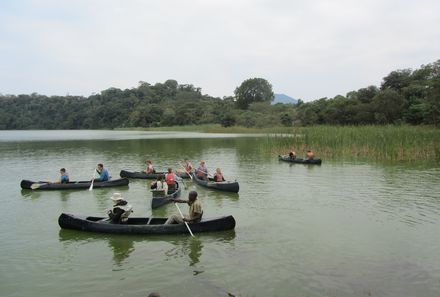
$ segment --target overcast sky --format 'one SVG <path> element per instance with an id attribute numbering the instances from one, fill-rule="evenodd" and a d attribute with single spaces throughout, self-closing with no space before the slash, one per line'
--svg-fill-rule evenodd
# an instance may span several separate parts
<path id="1" fill-rule="evenodd" d="M 354 1 L 334 0 L 330 1 L 276 0 L 169 0 L 145 1 L 127 0 L 78 0 L 74 1 L 44 0 L 38 1 L 0 0 L 0 94 L 29 94 L 33 92 L 48 95 L 89 95 L 111 87 L 124 88 L 135 88 L 140 80 L 154 84 L 173 78 L 181 84 L 190 84 L 202 88 L 202 93 L 220 97 L 232 95 L 234 90 L 245 79 L 259 77 L 267 79 L 273 86 L 274 92 L 309 101 L 324 97 L 331 97 L 371 85 L 379 85 L 383 77 L 395 69 L 416 68 L 440 59 L 440 0 L 364 0 Z"/>

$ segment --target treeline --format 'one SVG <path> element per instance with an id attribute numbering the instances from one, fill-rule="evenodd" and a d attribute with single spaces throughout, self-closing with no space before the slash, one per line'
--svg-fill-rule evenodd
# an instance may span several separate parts
<path id="1" fill-rule="evenodd" d="M 406 123 L 415 125 L 422 124 L 440 125 L 440 59 L 434 63 L 422 66 L 417 70 L 406 69 L 394 71 L 384 78 L 380 87 L 371 86 L 350 92 L 345 96 L 337 96 L 331 99 L 323 98 L 312 102 L 301 104 L 297 109 L 296 122 L 302 125 L 330 124 L 337 125 L 395 124 Z"/>
<path id="2" fill-rule="evenodd" d="M 103 91 L 99 94 L 89 96 L 88 98 L 72 96 L 53 96 L 49 97 L 37 94 L 0 97 L 0 129 L 95 129 L 125 127 L 151 127 L 177 125 L 186 125 L 208 123 L 219 123 L 224 109 L 225 102 L 219 98 L 215 98 L 201 94 L 201 90 L 191 85 L 179 85 L 175 80 L 168 80 L 164 83 L 158 83 L 154 85 L 141 81 L 137 88 L 123 90 L 115 88 L 111 88 Z"/>
<path id="3" fill-rule="evenodd" d="M 384 78 L 380 87 L 372 86 L 331 98 L 324 98 L 306 103 L 300 100 L 298 104 L 270 104 L 274 97 L 270 83 L 260 78 L 245 80 L 235 91 L 235 96 L 220 98 L 203 95 L 201 89 L 188 84 L 179 84 L 174 79 L 152 85 L 146 82 L 140 82 L 136 88 L 121 90 L 114 87 L 88 97 L 74 96 L 45 96 L 34 93 L 30 95 L 0 95 L 0 129 L 101 129 L 123 127 L 153 127 L 183 125 L 218 124 L 225 126 L 237 125 L 249 127 L 298 126 L 322 124 L 343 125 L 391 124 L 407 123 L 440 125 L 440 61 L 423 66 L 415 71 L 408 69 L 394 71 Z"/>

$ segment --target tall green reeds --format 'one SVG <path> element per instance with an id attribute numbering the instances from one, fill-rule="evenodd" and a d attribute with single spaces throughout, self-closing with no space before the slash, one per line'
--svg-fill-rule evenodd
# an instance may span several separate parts
<path id="1" fill-rule="evenodd" d="M 379 160 L 432 160 L 438 162 L 440 161 L 440 129 L 434 127 L 420 126 L 345 126 L 341 127 L 333 126 L 315 126 L 311 127 L 304 127 L 292 129 L 291 134 L 272 137 L 268 137 L 266 144 L 271 153 L 280 154 L 287 154 L 290 149 L 294 149 L 300 157 L 309 149 L 313 150 L 318 157 L 337 158 L 371 158 Z"/>

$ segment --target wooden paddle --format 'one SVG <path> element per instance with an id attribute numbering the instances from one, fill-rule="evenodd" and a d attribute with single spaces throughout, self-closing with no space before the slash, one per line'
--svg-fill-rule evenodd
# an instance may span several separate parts
<path id="1" fill-rule="evenodd" d="M 89 186 L 89 191 L 92 191 L 93 190 L 93 186 L 96 173 L 96 169 L 94 169 L 93 175 L 90 187 Z"/>
<path id="2" fill-rule="evenodd" d="M 183 184 L 185 189 L 188 189 L 187 185 L 185 184 L 187 183 L 185 183 L 183 178 L 179 176 L 180 180 L 181 178 L 182 184 Z M 192 177 L 181 164 L 179 161 L 179 164 L 190 177 L 192 180 Z"/>
<path id="3" fill-rule="evenodd" d="M 184 217 L 179 207 L 176 202 L 174 203 L 178 210 L 182 218 L 183 219 L 186 226 L 188 230 L 192 237 L 194 237 L 194 236 L 188 224 L 184 219 Z"/>
<path id="4" fill-rule="evenodd" d="M 208 179 L 209 177 L 213 178 L 212 174 L 211 174 L 207 171 L 197 170 L 200 171 L 203 173 L 207 174 Z"/>
<path id="5" fill-rule="evenodd" d="M 40 187 L 48 184 L 50 183 L 34 183 L 29 187 L 33 190 L 40 188 Z"/>

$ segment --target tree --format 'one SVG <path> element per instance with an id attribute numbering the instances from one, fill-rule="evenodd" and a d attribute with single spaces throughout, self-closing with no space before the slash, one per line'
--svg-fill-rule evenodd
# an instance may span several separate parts
<path id="1" fill-rule="evenodd" d="M 400 119 L 402 115 L 403 108 L 406 102 L 405 98 L 397 92 L 391 89 L 387 89 L 379 92 L 373 99 L 373 103 L 375 107 L 375 118 L 377 123 L 384 124 L 393 123 Z"/>
<path id="2" fill-rule="evenodd" d="M 411 69 L 404 69 L 402 70 L 392 71 L 389 75 L 384 78 L 383 77 L 383 81 L 381 85 L 381 90 L 390 89 L 392 89 L 396 91 L 400 91 L 405 87 L 406 87 L 410 84 L 411 76 L 412 72 Z"/>
<path id="3" fill-rule="evenodd" d="M 244 81 L 240 86 L 236 88 L 234 92 L 236 99 L 237 106 L 242 109 L 247 109 L 251 103 L 258 102 L 271 102 L 274 98 L 274 94 L 272 89 L 272 85 L 266 80 L 262 78 L 252 78 Z"/>

